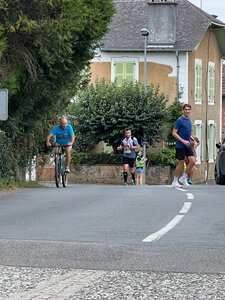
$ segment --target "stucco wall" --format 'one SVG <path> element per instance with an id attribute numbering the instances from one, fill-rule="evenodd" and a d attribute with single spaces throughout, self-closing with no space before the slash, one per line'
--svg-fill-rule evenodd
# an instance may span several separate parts
<path id="1" fill-rule="evenodd" d="M 221 138 L 220 124 L 221 110 L 220 112 L 221 95 L 221 65 L 220 52 L 216 38 L 215 33 L 208 30 L 201 42 L 195 51 L 189 54 L 188 64 L 189 90 L 188 102 L 192 105 L 191 117 L 193 124 L 195 120 L 201 120 L 202 122 L 203 129 L 202 133 L 203 137 L 203 161 L 197 167 L 195 176 L 199 179 L 203 180 L 207 171 L 209 179 L 212 179 L 214 176 L 214 162 L 210 162 L 208 166 L 206 161 L 207 153 L 207 146 L 206 127 L 209 120 L 214 120 L 216 125 L 216 139 L 218 142 Z M 202 72 L 203 76 L 202 81 L 203 82 L 202 89 L 202 104 L 195 104 L 195 82 L 194 78 L 195 70 L 195 59 L 202 59 Z M 208 67 L 208 62 L 210 61 L 215 63 L 216 88 L 215 86 L 215 105 L 208 105 L 207 94 L 208 96 L 208 85 L 207 81 Z"/>

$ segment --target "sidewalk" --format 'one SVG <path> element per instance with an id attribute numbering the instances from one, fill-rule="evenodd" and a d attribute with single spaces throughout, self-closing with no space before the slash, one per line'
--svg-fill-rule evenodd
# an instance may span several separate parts
<path id="1" fill-rule="evenodd" d="M 220 300 L 225 299 L 225 274 L 200 274 L 137 272 L 86 270 L 46 269 L 21 267 L 8 267 L 0 266 L 0 299 L 17 300 L 42 300 L 46 299 L 57 300 L 100 300 L 104 299 L 111 300 L 123 300 L 142 299 L 179 300 L 196 300 L 205 299 Z"/>

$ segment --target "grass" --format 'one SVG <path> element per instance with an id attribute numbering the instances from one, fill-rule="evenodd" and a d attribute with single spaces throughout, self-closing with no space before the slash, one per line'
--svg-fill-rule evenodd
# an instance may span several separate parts
<path id="1" fill-rule="evenodd" d="M 17 181 L 10 179 L 0 179 L 0 191 L 3 190 L 12 190 L 24 188 L 39 188 L 40 186 L 39 182 L 37 181 L 25 182 L 27 181 Z"/>

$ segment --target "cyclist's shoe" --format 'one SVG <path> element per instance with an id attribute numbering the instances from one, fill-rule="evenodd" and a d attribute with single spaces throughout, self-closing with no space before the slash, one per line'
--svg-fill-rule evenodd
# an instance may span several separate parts
<path id="1" fill-rule="evenodd" d="M 124 182 L 123 184 L 124 186 L 128 186 L 127 182 Z"/>
<path id="2" fill-rule="evenodd" d="M 68 167 L 65 169 L 65 173 L 70 173 L 70 169 Z"/>
<path id="3" fill-rule="evenodd" d="M 179 180 L 174 180 L 172 183 L 172 187 L 178 188 L 176 187 L 180 188 L 181 186 L 181 184 L 177 181 Z"/>
<path id="4" fill-rule="evenodd" d="M 190 179 L 189 177 L 187 181 L 190 186 L 192 183 L 193 183 L 191 177 Z"/>
<path id="5" fill-rule="evenodd" d="M 184 175 L 180 177 L 179 180 L 184 186 L 190 186 L 187 180 L 187 177 Z"/>

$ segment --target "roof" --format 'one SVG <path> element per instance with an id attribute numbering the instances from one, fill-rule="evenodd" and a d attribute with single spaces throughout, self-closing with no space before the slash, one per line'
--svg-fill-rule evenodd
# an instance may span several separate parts
<path id="1" fill-rule="evenodd" d="M 148 1 L 144 0 L 114 0 L 116 8 L 116 13 L 108 31 L 102 41 L 102 51 L 143 51 L 143 37 L 140 32 L 140 29 L 145 27 L 148 28 Z M 176 41 L 171 47 L 163 47 L 159 46 L 155 48 L 148 47 L 148 51 L 193 51 L 200 42 L 209 27 L 211 27 L 216 30 L 217 37 L 221 51 L 222 57 L 225 56 L 225 24 L 214 16 L 207 13 L 191 3 L 187 0 L 176 0 L 175 2 L 177 7 L 176 22 Z"/>

